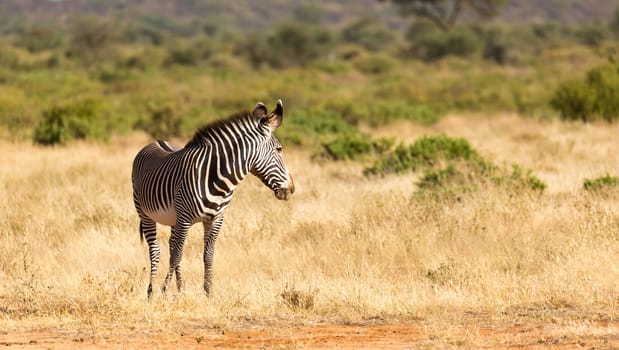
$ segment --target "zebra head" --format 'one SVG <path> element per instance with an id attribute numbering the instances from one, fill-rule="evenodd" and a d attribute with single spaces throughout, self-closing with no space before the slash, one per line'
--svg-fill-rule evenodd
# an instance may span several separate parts
<path id="1" fill-rule="evenodd" d="M 283 105 L 281 100 L 278 100 L 275 108 L 271 113 L 267 113 L 267 108 L 259 101 L 252 113 L 257 122 L 261 134 L 265 137 L 263 141 L 257 145 L 256 149 L 258 156 L 251 171 L 256 176 L 268 187 L 274 191 L 276 198 L 281 200 L 288 199 L 289 195 L 293 193 L 295 189 L 292 176 L 284 162 L 281 144 L 273 134 L 274 130 L 281 125 L 283 117 Z"/>

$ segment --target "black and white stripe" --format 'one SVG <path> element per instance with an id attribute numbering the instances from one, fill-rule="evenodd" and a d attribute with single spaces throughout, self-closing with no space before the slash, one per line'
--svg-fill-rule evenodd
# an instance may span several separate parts
<path id="1" fill-rule="evenodd" d="M 140 219 L 140 235 L 148 242 L 151 265 L 151 272 L 147 295 L 151 298 L 153 280 L 156 274 L 160 256 L 160 251 L 156 235 L 156 223 L 171 226 L 170 249 L 170 267 L 162 288 L 164 293 L 175 272 L 178 290 L 182 289 L 182 281 L 180 263 L 187 231 L 194 223 L 204 222 L 204 264 L 205 268 L 204 287 L 206 294 L 210 294 L 212 275 L 212 264 L 215 240 L 222 224 L 224 210 L 229 205 L 236 187 L 250 172 L 255 175 L 273 191 L 278 199 L 286 199 L 294 190 L 294 183 L 282 157 L 282 146 L 272 133 L 281 124 L 283 117 L 283 107 L 280 99 L 271 114 L 262 103 L 258 103 L 253 111 L 242 112 L 225 120 L 219 121 L 199 129 L 183 149 L 164 141 L 157 141 L 146 146 L 136 156 L 133 163 L 132 178 L 134 203 Z"/>

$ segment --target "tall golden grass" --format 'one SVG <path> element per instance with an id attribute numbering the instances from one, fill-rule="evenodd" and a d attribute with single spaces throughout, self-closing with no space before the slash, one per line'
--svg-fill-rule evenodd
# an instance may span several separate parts
<path id="1" fill-rule="evenodd" d="M 212 298 L 202 295 L 202 227 L 194 226 L 187 240 L 182 264 L 187 287 L 184 293 L 155 294 L 151 303 L 146 300 L 149 262 L 146 245 L 139 243 L 138 220 L 133 207 L 130 179 L 131 160 L 147 139 L 141 135 L 104 145 L 80 143 L 60 148 L 41 148 L 25 143 L 1 143 L 0 179 L 0 330 L 51 329 L 98 333 L 170 330 L 193 326 L 221 327 L 245 322 L 403 322 L 427 318 L 446 324 L 471 313 L 487 315 L 489 320 L 571 318 L 575 319 L 619 318 L 619 193 L 591 194 L 582 189 L 583 178 L 619 173 L 619 126 L 570 124 L 536 121 L 509 115 L 488 117 L 450 117 L 431 127 L 402 124 L 371 131 L 378 135 L 391 135 L 408 142 L 423 134 L 438 133 L 465 137 L 486 157 L 499 164 L 517 162 L 532 170 L 549 185 L 541 196 L 490 187 L 454 198 L 421 198 L 413 195 L 415 174 L 365 179 L 359 163 L 313 163 L 305 150 L 285 149 L 286 161 L 295 176 L 297 191 L 288 202 L 279 201 L 256 179 L 251 177 L 238 188 L 216 245 Z M 169 228 L 159 227 L 163 259 L 158 278 L 160 284 L 167 268 Z"/>

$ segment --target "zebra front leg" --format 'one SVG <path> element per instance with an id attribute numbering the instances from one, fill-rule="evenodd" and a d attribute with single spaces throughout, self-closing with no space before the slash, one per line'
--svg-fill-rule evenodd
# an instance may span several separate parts
<path id="1" fill-rule="evenodd" d="M 215 245 L 216 238 L 223 222 L 223 215 L 222 213 L 208 222 L 204 222 L 204 254 L 203 258 L 204 262 L 204 290 L 207 296 L 210 296 L 210 293 L 212 285 L 212 268 Z"/>
<path id="2" fill-rule="evenodd" d="M 176 274 L 177 291 L 181 292 L 183 288 L 183 283 L 180 264 L 183 253 L 183 248 L 188 231 L 191 224 L 189 223 L 178 223 L 171 228 L 171 234 L 169 242 L 170 250 L 170 264 L 168 274 L 167 274 L 162 287 L 162 292 L 166 294 L 168 286 L 173 274 Z"/>
<path id="3" fill-rule="evenodd" d="M 142 217 L 140 220 L 140 229 L 141 237 L 146 240 L 148 245 L 150 262 L 151 266 L 150 277 L 149 283 L 147 291 L 147 298 L 150 300 L 152 296 L 152 287 L 153 281 L 156 275 L 159 262 L 160 258 L 160 250 L 157 239 L 156 234 L 156 223 L 148 217 Z"/>

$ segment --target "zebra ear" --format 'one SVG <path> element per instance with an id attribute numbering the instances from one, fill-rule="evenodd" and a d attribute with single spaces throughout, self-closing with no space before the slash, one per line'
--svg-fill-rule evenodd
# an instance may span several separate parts
<path id="1" fill-rule="evenodd" d="M 267 124 L 272 130 L 274 130 L 281 125 L 283 117 L 283 104 L 281 100 L 281 99 L 277 101 L 276 107 L 263 121 L 263 123 Z"/>
<path id="2" fill-rule="evenodd" d="M 261 102 L 258 102 L 255 107 L 252 113 L 253 117 L 261 120 L 266 117 L 267 113 L 267 109 L 265 105 Z"/>

